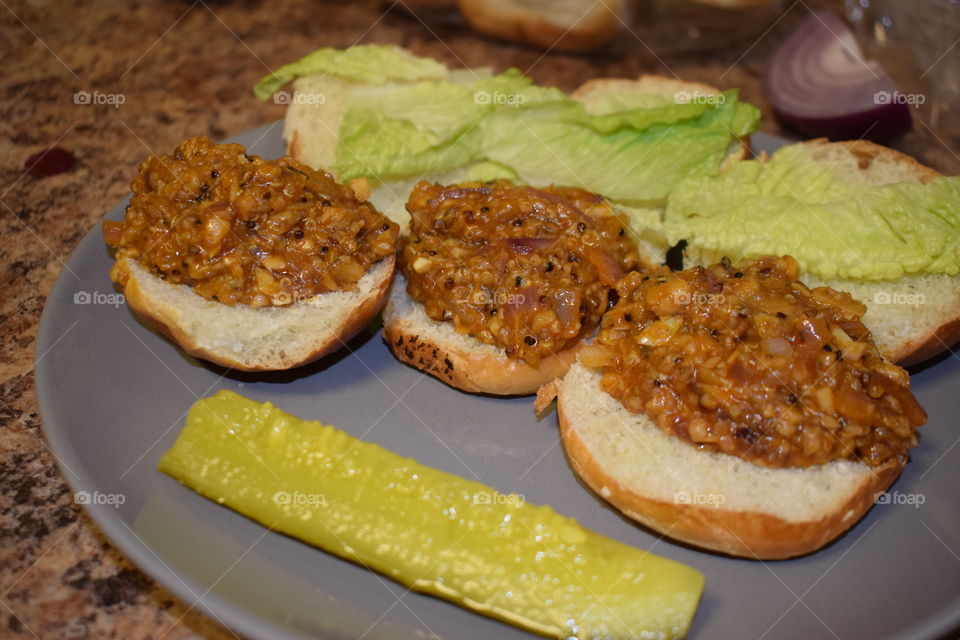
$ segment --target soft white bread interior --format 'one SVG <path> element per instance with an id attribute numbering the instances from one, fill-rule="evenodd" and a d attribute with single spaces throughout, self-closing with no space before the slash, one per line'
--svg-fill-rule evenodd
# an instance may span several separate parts
<path id="1" fill-rule="evenodd" d="M 836 280 L 822 281 L 812 277 L 800 277 L 810 286 L 826 285 L 847 292 L 865 304 L 867 309 L 863 321 L 870 330 L 876 343 L 886 358 L 904 367 L 920 363 L 948 349 L 960 341 L 960 278 L 938 274 L 909 276 L 893 281 L 864 281 Z"/>
<path id="2" fill-rule="evenodd" d="M 853 461 L 838 461 L 806 468 L 769 469 L 725 453 L 702 451 L 663 431 L 645 415 L 632 413 L 600 387 L 600 372 L 575 362 L 564 377 L 544 388 L 537 401 L 542 408 L 555 394 L 563 444 L 573 468 L 595 492 L 631 518 L 670 538 L 727 554 L 757 559 L 780 559 L 806 554 L 823 546 L 857 522 L 874 503 L 876 495 L 890 487 L 903 466 L 895 460 L 875 468 Z"/>
<path id="3" fill-rule="evenodd" d="M 572 347 L 543 359 L 536 368 L 520 360 L 507 357 L 502 349 L 456 331 L 451 323 L 436 321 L 427 316 L 423 306 L 413 300 L 406 291 L 407 280 L 398 272 L 383 313 L 384 339 L 398 359 L 432 375 L 444 382 L 463 391 L 499 395 L 521 395 L 532 394 L 543 385 L 564 373 L 575 358 L 580 345 Z"/>
<path id="4" fill-rule="evenodd" d="M 811 286 L 825 285 L 847 292 L 867 306 L 863 320 L 884 356 L 902 366 L 907 366 L 921 362 L 945 350 L 960 341 L 960 278 L 943 274 L 906 276 L 895 280 L 861 280 L 841 279 L 821 280 L 810 274 L 801 274 L 801 280 Z M 880 185 L 909 181 L 926 183 L 941 175 L 904 154 L 868 141 L 835 142 L 820 139 L 804 142 L 819 163 L 845 180 Z M 698 250 L 696 246 L 687 246 L 685 265 L 716 263 L 722 256 Z"/>
<path id="5" fill-rule="evenodd" d="M 121 286 L 128 305 L 151 326 L 170 338 L 189 354 L 229 368 L 244 371 L 284 370 L 310 362 L 339 348 L 369 322 L 384 305 L 395 268 L 395 258 L 391 256 L 373 264 L 361 278 L 353 290 L 326 293 L 288 306 L 255 308 L 245 305 L 227 305 L 203 298 L 185 285 L 174 285 L 154 275 L 131 258 L 123 258 L 114 263 L 110 277 Z"/>
<path id="6" fill-rule="evenodd" d="M 517 41 L 550 50 L 567 51 L 584 51 L 596 48 L 609 41 L 625 27 L 625 0 L 458 0 L 460 10 L 472 27 L 483 33 L 502 39 Z"/>
<path id="7" fill-rule="evenodd" d="M 287 147 L 287 154 L 299 162 L 315 168 L 324 167 L 333 167 L 335 163 L 339 130 L 348 107 L 346 98 L 347 86 L 345 81 L 326 75 L 314 75 L 297 78 L 292 85 L 295 96 L 288 105 L 284 121 L 283 137 Z M 304 96 L 317 96 L 316 100 L 299 99 Z"/>

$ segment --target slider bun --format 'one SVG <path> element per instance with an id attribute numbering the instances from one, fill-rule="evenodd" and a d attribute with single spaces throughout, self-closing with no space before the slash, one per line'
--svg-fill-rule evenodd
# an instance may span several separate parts
<path id="1" fill-rule="evenodd" d="M 537 368 L 521 360 L 507 357 L 502 349 L 456 331 L 451 323 L 436 321 L 428 317 L 422 305 L 414 301 L 406 291 L 407 282 L 404 276 L 398 272 L 389 299 L 383 312 L 384 338 L 397 358 L 463 391 L 499 395 L 525 395 L 534 393 L 543 385 L 564 374 L 576 357 L 580 344 L 543 359 Z"/>
<path id="2" fill-rule="evenodd" d="M 867 311 L 863 318 L 883 356 L 902 366 L 914 365 L 935 356 L 960 341 L 960 277 L 943 274 L 910 275 L 894 280 L 819 279 L 807 273 L 800 273 L 800 280 L 810 287 L 826 285 L 834 289 L 847 292 L 866 305 Z M 854 182 L 866 181 L 876 186 L 907 181 L 927 183 L 941 175 L 937 172 L 919 163 L 912 157 L 868 141 L 830 142 L 824 138 L 801 143 L 809 148 L 815 160 L 844 179 Z M 687 246 L 684 267 L 716 263 L 724 256 L 700 250 L 695 246 Z M 647 250 L 646 259 L 657 259 L 660 255 Z M 923 304 L 911 304 L 910 300 L 923 300 Z M 731 255 L 732 260 L 744 257 Z"/>
<path id="3" fill-rule="evenodd" d="M 384 304 L 395 269 L 395 256 L 391 255 L 371 266 L 357 283 L 354 290 L 329 292 L 290 306 L 257 308 L 246 305 L 228 305 L 209 300 L 197 294 L 189 286 L 172 284 L 150 273 L 137 262 L 129 258 L 120 258 L 111 269 L 111 278 L 120 285 L 130 308 L 149 325 L 169 338 L 189 354 L 231 369 L 243 371 L 263 371 L 288 369 L 308 363 L 338 349 L 374 318 Z"/>
<path id="4" fill-rule="evenodd" d="M 788 558 L 813 552 L 833 540 L 859 520 L 874 503 L 875 496 L 893 484 L 904 464 L 894 459 L 874 468 L 859 462 L 843 460 L 802 468 L 767 468 L 725 453 L 700 450 L 661 429 L 644 414 L 632 413 L 600 387 L 601 373 L 577 363 L 573 364 L 565 377 L 545 386 L 538 395 L 538 407 L 542 409 L 556 396 L 562 441 L 572 467 L 595 492 L 631 518 L 670 538 L 730 555 L 763 560 Z"/>

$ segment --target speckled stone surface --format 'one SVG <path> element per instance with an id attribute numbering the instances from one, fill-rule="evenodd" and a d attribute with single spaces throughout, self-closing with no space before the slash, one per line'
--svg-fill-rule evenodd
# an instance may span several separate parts
<path id="1" fill-rule="evenodd" d="M 380 2 L 296 2 L 292 0 L 232 2 L 6 2 L 0 10 L 0 48 L 4 69 L 0 81 L 0 329 L 0 608 L 0 637 L 81 638 L 220 638 L 234 635 L 153 583 L 116 551 L 75 503 L 45 443 L 34 394 L 34 346 L 41 310 L 63 262 L 82 237 L 126 192 L 138 162 L 153 150 L 168 152 L 180 139 L 200 133 L 219 139 L 283 117 L 282 106 L 257 102 L 249 89 L 264 73 L 321 45 L 345 46 L 358 42 L 394 42 L 454 66 L 520 67 L 540 82 L 571 89 L 591 77 L 664 73 L 742 90 L 743 98 L 764 108 L 766 132 L 782 133 L 764 101 L 759 78 L 773 42 L 807 10 L 798 4 L 762 41 L 715 54 L 655 57 L 629 33 L 605 53 L 582 56 L 554 54 L 479 37 L 463 27 L 455 13 L 442 11 L 418 17 L 396 7 L 385 14 Z M 960 171 L 958 156 L 942 145 L 908 133 L 895 144 L 948 174 Z M 25 161 L 33 154 L 56 144 L 75 155 L 77 164 L 65 173 L 40 179 L 24 174 Z M 75 93 L 123 96 L 123 105 L 74 103 Z"/>

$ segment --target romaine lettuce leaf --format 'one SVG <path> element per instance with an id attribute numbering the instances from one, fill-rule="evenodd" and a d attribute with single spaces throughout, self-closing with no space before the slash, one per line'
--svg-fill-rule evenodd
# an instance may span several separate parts
<path id="1" fill-rule="evenodd" d="M 747 136 L 755 129 L 760 114 L 754 107 L 739 102 L 736 90 L 710 100 L 679 102 L 675 97 L 634 93 L 619 100 L 607 94 L 591 102 L 591 110 L 558 89 L 538 86 L 514 68 L 498 75 L 465 71 L 449 72 L 433 60 L 418 59 L 391 47 L 357 47 L 341 52 L 325 48 L 279 70 L 258 85 L 257 94 L 263 97 L 289 79 L 307 75 L 311 91 L 330 99 L 313 112 L 321 120 L 328 114 L 340 114 L 334 122 L 320 121 L 315 129 L 336 131 L 336 152 L 332 166 L 344 180 L 363 175 L 380 183 L 409 181 L 425 174 L 440 174 L 475 166 L 497 168 L 496 175 L 507 174 L 527 183 L 581 186 L 625 205 L 662 206 L 665 197 L 682 178 L 715 174 L 738 138 Z M 328 74 L 333 90 L 326 92 L 316 74 Z M 344 103 L 332 110 L 330 100 Z"/>
<path id="2" fill-rule="evenodd" d="M 641 205 L 663 199 L 680 180 L 689 176 L 711 175 L 716 173 L 735 137 L 748 135 L 756 125 L 756 117 L 744 117 L 743 112 L 756 113 L 754 107 L 737 102 L 735 92 L 730 99 L 718 106 L 695 105 L 703 110 L 698 116 L 689 117 L 688 105 L 677 105 L 676 118 L 671 122 L 658 122 L 655 117 L 644 121 L 640 110 L 599 117 L 608 119 L 598 131 L 597 117 L 584 115 L 578 120 L 560 117 L 545 117 L 535 112 L 499 113 L 485 120 L 485 157 L 513 167 L 524 180 L 536 184 L 555 183 L 586 188 L 621 203 Z M 605 132 L 615 115 L 621 117 L 621 126 Z M 654 111 L 662 115 L 664 107 L 657 107 Z"/>
<path id="3" fill-rule="evenodd" d="M 907 274 L 940 273 L 954 275 L 960 272 L 960 178 L 941 177 L 929 183 L 903 182 L 880 186 L 848 178 L 833 168 L 817 162 L 803 145 L 792 145 L 778 150 L 768 162 L 750 161 L 739 163 L 721 176 L 690 179 L 681 183 L 668 198 L 664 224 L 669 243 L 685 238 L 696 249 L 748 258 L 766 254 L 789 254 L 796 258 L 802 270 L 822 278 L 895 279 Z"/>
<path id="4" fill-rule="evenodd" d="M 321 48 L 295 62 L 283 66 L 261 80 L 254 88 L 254 94 L 262 100 L 266 100 L 287 83 L 299 77 L 311 75 L 328 75 L 363 83 L 377 85 L 392 80 L 414 81 L 421 80 L 441 80 L 449 77 L 449 72 L 445 66 L 433 59 L 416 57 L 400 47 L 385 45 L 363 45 L 345 49 Z"/>

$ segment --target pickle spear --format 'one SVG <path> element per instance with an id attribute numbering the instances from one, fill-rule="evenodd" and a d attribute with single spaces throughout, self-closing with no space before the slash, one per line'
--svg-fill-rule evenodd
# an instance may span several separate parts
<path id="1" fill-rule="evenodd" d="M 175 444 L 161 459 L 158 468 L 199 493 L 269 527 L 377 571 L 417 591 L 437 596 L 472 610 L 546 636 L 561 638 L 680 638 L 687 631 L 703 589 L 704 576 L 690 567 L 631 547 L 588 530 L 548 507 L 528 504 L 517 494 L 500 494 L 485 485 L 426 466 L 317 422 L 298 419 L 267 403 L 258 403 L 227 390 L 195 403 Z"/>

